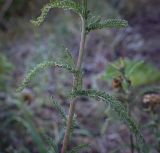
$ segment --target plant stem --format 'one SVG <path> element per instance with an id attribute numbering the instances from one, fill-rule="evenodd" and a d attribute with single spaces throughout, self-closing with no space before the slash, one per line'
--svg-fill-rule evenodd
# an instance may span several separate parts
<path id="1" fill-rule="evenodd" d="M 131 153 L 134 153 L 135 151 L 135 149 L 134 138 L 131 130 L 129 130 L 130 136 L 130 147 Z M 128 102 L 128 113 L 130 117 L 131 115 L 131 110 Z M 129 95 L 127 95 L 128 99 L 127 97 L 129 103 L 129 101 L 132 101 L 130 99 L 132 98 L 129 98 Z M 130 87 L 128 87 L 128 90 L 130 90 Z M 129 84 L 129 86 L 130 86 L 130 85 Z M 126 94 L 127 94 L 127 93 L 126 92 Z"/>
<path id="2" fill-rule="evenodd" d="M 85 45 L 86 36 L 85 32 L 86 34 L 85 23 L 85 19 L 82 17 L 81 16 L 82 26 L 81 37 L 80 48 L 77 62 L 77 66 L 76 66 L 79 71 L 81 68 L 83 58 Z"/>
<path id="3" fill-rule="evenodd" d="M 129 130 L 130 142 L 130 149 L 131 153 L 134 153 L 135 151 L 135 149 L 134 138 L 131 130 Z M 131 110 L 129 104 L 129 100 L 131 103 L 131 100 L 128 94 L 125 92 L 125 93 L 127 96 L 127 102 L 128 100 L 127 107 L 128 115 L 131 116 Z M 129 88 L 130 88 L 130 87 L 129 86 Z M 128 90 L 129 90 L 129 89 L 128 88 Z M 137 151 L 138 151 L 138 150 L 137 149 Z"/>
<path id="4" fill-rule="evenodd" d="M 76 68 L 78 69 L 76 70 L 81 70 L 81 67 L 83 59 L 85 45 L 86 35 L 86 19 L 85 17 L 86 13 L 85 13 L 87 9 L 87 0 L 83 0 L 83 5 L 85 9 L 84 9 L 85 11 L 83 16 L 81 16 L 82 25 L 81 36 L 80 46 L 78 58 Z M 75 99 L 71 101 L 69 109 L 69 113 L 67 123 L 66 129 L 63 142 L 61 153 L 65 153 L 67 149 L 69 142 L 70 135 L 70 131 L 72 127 L 72 123 L 74 116 L 75 111 L 76 99 Z M 73 81 L 73 89 L 76 89 L 76 81 L 75 83 L 76 78 L 74 78 Z"/>
<path id="5" fill-rule="evenodd" d="M 125 69 L 122 69 L 121 73 L 122 77 L 125 81 L 126 83 L 127 81 L 127 93 L 126 91 L 122 86 L 124 93 L 124 95 L 127 97 L 126 101 L 127 99 L 127 111 L 129 116 L 131 116 L 131 111 L 129 101 L 131 102 L 131 98 L 129 93 L 131 92 L 131 85 L 130 80 L 126 77 L 125 68 L 126 68 L 124 62 L 125 64 L 125 58 L 126 57 L 122 56 L 122 61 L 124 68 Z M 131 130 L 129 130 L 130 144 L 130 149 L 131 153 L 134 153 L 135 151 L 135 147 L 133 135 Z"/>

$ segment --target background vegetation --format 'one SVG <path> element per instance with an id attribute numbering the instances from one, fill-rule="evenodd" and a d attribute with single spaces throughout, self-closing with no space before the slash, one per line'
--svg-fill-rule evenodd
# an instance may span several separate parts
<path id="1" fill-rule="evenodd" d="M 50 69 L 33 80 L 29 88 L 27 88 L 18 96 L 15 91 L 17 87 L 28 71 L 31 68 L 43 60 L 50 59 L 57 59 L 62 53 L 64 47 L 58 44 L 63 44 L 71 50 L 75 58 L 77 57 L 80 35 L 79 30 L 80 24 L 77 20 L 77 16 L 66 11 L 58 10 L 52 10 L 45 23 L 39 28 L 35 28 L 30 22 L 30 20 L 40 14 L 40 8 L 48 1 L 44 0 L 18 0 L 8 1 L 8 7 L 4 8 L 8 0 L 0 0 L 0 126 L 0 153 L 44 153 L 50 146 L 48 140 L 52 137 L 59 144 L 60 149 L 64 131 L 62 121 L 56 109 L 52 105 L 52 100 L 47 96 L 54 96 L 63 105 L 66 113 L 68 109 L 69 103 L 66 99 L 65 94 L 72 86 L 71 76 L 59 70 Z M 93 88 L 103 90 L 116 95 L 120 99 L 125 97 L 120 94 L 114 81 L 119 81 L 119 72 L 116 68 L 121 68 L 121 58 L 125 59 L 125 73 L 132 83 L 130 108 L 131 107 L 131 113 L 134 118 L 141 126 L 145 139 L 149 145 L 150 153 L 160 153 L 160 128 L 159 117 L 160 91 L 160 70 L 160 46 L 159 42 L 160 36 L 159 0 L 134 0 L 124 0 L 120 1 L 116 0 L 100 0 L 102 1 L 91 0 L 89 3 L 89 8 L 95 10 L 95 14 L 100 14 L 105 17 L 119 17 L 129 21 L 129 28 L 122 30 L 106 30 L 93 32 L 87 39 L 86 54 L 83 66 L 84 76 L 84 85 L 86 89 Z M 92 153 L 129 153 L 129 132 L 126 126 L 114 116 L 108 107 L 107 111 L 102 103 L 91 103 L 92 100 L 81 98 L 76 110 L 77 114 L 77 118 L 80 126 L 76 128 L 70 148 L 78 144 L 90 143 L 89 149 L 81 152 Z"/>

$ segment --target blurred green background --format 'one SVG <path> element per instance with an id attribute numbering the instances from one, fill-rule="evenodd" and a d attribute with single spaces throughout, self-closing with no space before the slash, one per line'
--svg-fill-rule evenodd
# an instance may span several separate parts
<path id="1" fill-rule="evenodd" d="M 64 132 L 61 120 L 56 110 L 52 105 L 49 97 L 52 96 L 59 100 L 67 112 L 69 103 L 66 99 L 66 93 L 71 89 L 72 83 L 72 77 L 64 72 L 57 70 L 51 69 L 36 77 L 31 83 L 29 87 L 20 94 L 16 95 L 16 89 L 28 71 L 43 60 L 50 59 L 57 59 L 63 50 L 63 46 L 69 48 L 76 60 L 78 54 L 80 35 L 80 22 L 78 17 L 74 14 L 70 12 L 57 9 L 51 11 L 43 25 L 39 27 L 35 27 L 31 24 L 30 20 L 37 17 L 40 13 L 41 7 L 49 1 L 45 0 L 0 0 L 0 153 L 45 153 L 48 147 L 47 141 L 44 135 L 47 135 L 56 140 L 60 148 Z M 144 97 L 138 93 L 147 89 L 160 87 L 160 11 L 160 0 L 98 0 L 88 0 L 90 10 L 94 10 L 95 14 L 101 15 L 104 19 L 111 18 L 120 18 L 128 20 L 129 24 L 128 28 L 120 30 L 103 30 L 92 32 L 87 38 L 85 57 L 83 64 L 84 78 L 84 88 L 93 88 L 106 91 L 113 93 L 111 85 L 114 78 L 118 75 L 116 70 L 109 64 L 112 63 L 118 66 L 120 58 L 126 58 L 126 69 L 128 76 L 133 84 L 133 93 L 135 101 L 133 104 L 133 116 L 142 126 L 145 139 L 150 145 L 150 153 L 156 153 L 160 152 L 160 130 L 155 134 L 152 127 L 160 128 L 160 124 L 156 121 L 160 114 L 154 116 L 145 111 L 145 107 L 142 102 Z M 82 98 L 80 103 L 77 104 L 77 116 L 82 128 L 78 127 L 75 131 L 72 145 L 83 143 L 91 143 L 91 148 L 82 153 L 130 153 L 128 141 L 129 134 L 125 125 L 119 121 L 107 110 L 105 110 L 103 104 L 91 103 L 91 100 Z M 137 63 L 141 63 L 134 68 Z M 159 110 L 158 104 L 156 109 Z M 159 95 L 157 91 L 155 93 Z"/>

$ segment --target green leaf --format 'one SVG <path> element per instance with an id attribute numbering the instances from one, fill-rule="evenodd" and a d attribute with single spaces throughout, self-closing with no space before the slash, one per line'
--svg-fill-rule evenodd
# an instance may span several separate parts
<path id="1" fill-rule="evenodd" d="M 75 68 L 75 63 L 71 53 L 67 47 L 63 52 L 61 57 L 60 58 L 63 63 Z"/>
<path id="2" fill-rule="evenodd" d="M 127 75 L 128 77 L 132 75 L 136 70 L 137 68 L 138 70 L 138 67 L 142 65 L 144 62 L 145 61 L 137 61 L 136 63 L 132 64 L 130 68 L 129 67 L 128 69 Z M 129 65 L 128 63 L 128 68 L 129 66 Z"/>
<path id="3" fill-rule="evenodd" d="M 60 103 L 54 100 L 53 99 L 52 97 L 52 102 L 53 106 L 60 114 L 62 119 L 66 122 L 67 121 L 67 117 L 65 116 L 67 116 L 63 108 L 60 104 Z"/>
<path id="4" fill-rule="evenodd" d="M 62 106 L 61 107 L 60 103 L 54 100 L 53 99 L 52 97 L 51 101 L 52 99 L 53 106 L 60 114 L 60 115 L 64 122 L 64 123 L 66 127 L 67 121 L 67 115 L 64 110 Z M 74 116 L 71 129 L 70 132 L 70 136 L 72 134 L 74 129 L 78 124 L 76 118 L 75 114 Z"/>
<path id="5" fill-rule="evenodd" d="M 149 83 L 160 82 L 160 71 L 154 66 L 151 64 L 143 62 L 145 61 L 140 61 L 125 59 L 124 64 L 125 62 L 124 68 L 125 66 L 125 74 L 128 79 L 131 80 L 132 84 L 132 86 L 139 86 L 149 84 Z M 113 62 L 113 66 L 114 64 L 117 68 L 117 69 L 115 68 L 111 65 L 110 65 L 106 68 L 106 72 L 104 76 L 103 77 L 104 80 L 111 81 L 111 79 L 112 79 L 120 75 L 121 73 L 118 69 L 119 68 L 120 70 L 119 64 L 120 66 L 120 60 L 116 60 L 118 61 Z"/>
<path id="6" fill-rule="evenodd" d="M 22 82 L 18 89 L 17 88 L 17 92 L 21 92 L 29 83 L 37 74 L 43 70 L 45 70 L 50 67 L 56 67 L 65 69 L 70 72 L 74 74 L 78 73 L 78 71 L 66 64 L 63 64 L 63 62 L 59 62 L 58 64 L 58 62 L 50 61 L 44 61 L 44 62 L 39 64 L 32 70 L 31 70 Z"/>
<path id="7" fill-rule="evenodd" d="M 80 4 L 76 2 L 75 2 L 72 0 L 62 0 L 64 1 L 56 0 L 52 0 L 52 1 L 44 6 L 41 11 L 42 12 L 40 16 L 37 18 L 38 19 L 34 21 L 34 20 L 31 21 L 33 24 L 39 26 L 42 22 L 43 24 L 43 22 L 47 15 L 50 10 L 50 9 L 55 8 L 60 8 L 65 10 L 69 10 L 73 11 L 78 14 L 82 14 L 82 9 Z"/>
<path id="8" fill-rule="evenodd" d="M 116 19 L 112 19 L 102 20 L 101 17 L 92 15 L 93 14 L 89 14 L 87 21 L 87 24 L 86 29 L 87 33 L 93 30 L 96 30 L 106 28 L 124 28 L 128 26 L 128 22 L 126 20 Z"/>
<path id="9" fill-rule="evenodd" d="M 86 96 L 88 96 L 95 99 L 98 99 L 105 102 L 107 105 L 109 104 L 113 110 L 117 113 L 120 119 L 124 121 L 135 135 L 137 142 L 138 145 L 141 151 L 141 153 L 146 153 L 148 152 L 146 146 L 145 141 L 141 133 L 139 128 L 133 119 L 128 115 L 128 111 L 127 110 L 122 103 L 110 95 L 104 92 L 100 92 L 95 90 L 85 90 L 87 91 L 82 90 L 80 91 L 74 91 L 71 93 L 71 97 Z"/>
<path id="10" fill-rule="evenodd" d="M 160 73 L 159 69 L 156 68 L 156 67 L 151 64 L 147 63 L 144 63 L 140 65 L 134 70 L 134 74 L 133 72 L 132 75 L 129 76 L 129 77 L 131 81 L 134 86 L 139 86 L 148 84 L 156 82 L 160 82 Z"/>
<path id="11" fill-rule="evenodd" d="M 100 16 L 96 16 L 92 15 L 89 13 L 87 21 L 88 28 L 89 27 L 98 23 L 101 21 L 101 17 Z"/>

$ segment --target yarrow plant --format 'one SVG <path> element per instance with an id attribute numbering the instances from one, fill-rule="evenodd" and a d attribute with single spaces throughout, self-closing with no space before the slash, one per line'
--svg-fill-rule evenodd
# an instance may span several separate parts
<path id="1" fill-rule="evenodd" d="M 83 79 L 82 64 L 85 51 L 85 44 L 87 35 L 92 31 L 105 28 L 109 29 L 110 28 L 124 28 L 128 26 L 127 21 L 119 19 L 112 19 L 102 20 L 102 18 L 98 16 L 94 16 L 88 8 L 87 0 L 81 0 L 80 2 L 75 0 L 50 0 L 50 2 L 43 7 L 41 11 L 42 11 L 41 15 L 37 19 L 32 21 L 33 25 L 39 26 L 43 23 L 47 15 L 51 9 L 56 8 L 67 10 L 69 10 L 75 13 L 80 17 L 81 21 L 81 36 L 78 59 L 77 59 L 76 65 L 73 58 L 71 54 L 68 49 L 64 50 L 65 55 L 65 59 L 60 60 L 56 61 L 45 61 L 39 64 L 32 70 L 28 74 L 19 87 L 17 91 L 21 92 L 35 76 L 41 71 L 46 69 L 50 67 L 62 68 L 68 71 L 73 74 L 73 87 L 68 97 L 71 99 L 70 103 L 69 112 L 67 116 L 62 107 L 59 103 L 55 102 L 54 101 L 54 105 L 59 111 L 65 122 L 66 127 L 65 128 L 65 132 L 63 140 L 62 145 L 61 151 L 58 150 L 56 145 L 53 145 L 51 152 L 56 153 L 60 152 L 63 153 L 77 153 L 81 149 L 88 145 L 80 145 L 74 148 L 70 151 L 68 151 L 68 146 L 76 123 L 75 119 L 75 115 L 76 99 L 81 96 L 87 96 L 94 99 L 104 101 L 106 105 L 110 105 L 113 110 L 117 113 L 121 120 L 123 120 L 134 134 L 137 141 L 137 145 L 140 153 L 146 153 L 147 151 L 145 144 L 145 140 L 141 134 L 140 130 L 134 120 L 129 116 L 127 112 L 127 108 L 119 101 L 115 98 L 108 94 L 104 92 L 93 90 L 84 90 L 82 85 Z"/>

